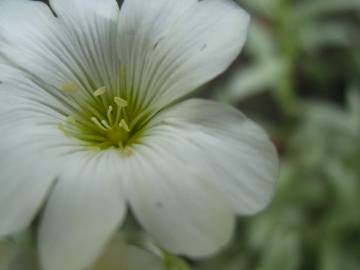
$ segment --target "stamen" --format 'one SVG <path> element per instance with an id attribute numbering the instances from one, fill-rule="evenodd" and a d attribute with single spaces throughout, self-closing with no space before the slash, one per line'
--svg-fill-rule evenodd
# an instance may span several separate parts
<path id="1" fill-rule="evenodd" d="M 96 117 L 92 117 L 91 120 L 91 121 L 95 123 L 95 125 L 101 129 L 101 130 L 106 131 L 108 130 L 99 122 L 99 121 Z"/>
<path id="2" fill-rule="evenodd" d="M 65 135 L 74 137 L 91 145 L 95 145 L 98 150 L 106 149 L 110 147 L 114 147 L 124 151 L 130 141 L 130 132 L 134 127 L 132 121 L 132 117 L 127 108 L 129 105 L 128 101 L 120 97 L 120 93 L 123 85 L 120 85 L 120 89 L 114 92 L 109 92 L 108 88 L 104 86 L 90 92 L 94 98 L 87 100 L 88 96 L 80 97 L 76 95 L 70 97 L 85 111 L 78 114 L 68 116 L 57 126 Z M 81 85 L 74 83 L 69 83 L 62 86 L 63 92 L 72 93 L 81 90 Z M 125 84 L 125 70 L 123 66 L 120 69 L 120 76 L 122 80 L 121 84 Z"/>
<path id="3" fill-rule="evenodd" d="M 119 97 L 115 97 L 114 100 L 115 104 L 116 103 L 118 107 L 123 108 L 128 106 L 128 102 L 125 100 Z"/>
<path id="4" fill-rule="evenodd" d="M 130 132 L 129 126 L 127 124 L 125 120 L 126 119 L 122 119 L 119 124 L 119 127 L 124 129 L 126 132 Z"/>
<path id="5" fill-rule="evenodd" d="M 106 120 L 102 120 L 101 122 L 103 126 L 109 130 L 111 130 L 112 129 L 110 125 L 108 124 Z"/>
<path id="6" fill-rule="evenodd" d="M 113 108 L 112 106 L 109 106 L 107 113 L 107 117 L 111 125 L 113 124 L 112 114 Z"/>
<path id="7" fill-rule="evenodd" d="M 93 93 L 94 96 L 97 97 L 103 95 L 106 91 L 106 87 L 102 87 L 98 89 Z"/>
<path id="8" fill-rule="evenodd" d="M 67 83 L 61 86 L 61 90 L 65 92 L 66 93 L 71 94 L 76 92 L 80 90 L 80 87 L 78 86 L 79 85 L 73 82 L 69 82 L 71 83 Z"/>

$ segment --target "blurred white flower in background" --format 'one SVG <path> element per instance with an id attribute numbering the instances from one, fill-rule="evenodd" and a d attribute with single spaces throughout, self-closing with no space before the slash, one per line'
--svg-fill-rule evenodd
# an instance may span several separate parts
<path id="1" fill-rule="evenodd" d="M 249 16 L 231 0 L 153 0 L 126 0 L 120 11 L 115 0 L 50 0 L 53 11 L 43 3 L 26 0 L 0 0 L 0 127 L 2 139 L 0 145 L 0 238 L 26 229 L 46 200 L 46 205 L 40 222 L 38 242 L 42 266 L 48 270 L 81 270 L 93 264 L 111 237 L 123 222 L 128 204 L 140 223 L 160 247 L 171 253 L 198 258 L 211 255 L 227 244 L 232 237 L 236 214 L 253 214 L 263 209 L 271 199 L 278 170 L 278 160 L 275 149 L 264 131 L 235 109 L 219 103 L 197 99 L 182 101 L 183 97 L 223 72 L 238 55 L 245 42 Z"/>
<path id="2" fill-rule="evenodd" d="M 138 247 L 128 244 L 119 237 L 115 237 L 111 242 L 95 265 L 91 270 L 142 270 L 146 269 L 153 270 L 166 270 L 165 266 L 162 260 L 158 257 Z"/>
<path id="3" fill-rule="evenodd" d="M 92 266 L 87 270 L 166 270 L 165 261 L 161 258 L 141 248 L 128 243 L 119 235 L 118 235 L 112 239 L 101 254 L 100 257 L 93 266 Z M 35 250 L 29 246 L 25 247 L 16 242 L 0 242 L 0 254 L 11 255 L 6 257 L 4 256 L 0 256 L 0 270 L 41 270 L 42 268 L 39 264 L 38 257 Z"/>

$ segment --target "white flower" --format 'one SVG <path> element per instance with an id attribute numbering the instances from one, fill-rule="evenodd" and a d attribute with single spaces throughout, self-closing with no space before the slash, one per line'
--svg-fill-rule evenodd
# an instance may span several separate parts
<path id="1" fill-rule="evenodd" d="M 233 108 L 213 102 L 197 99 L 179 101 L 186 95 L 224 71 L 238 55 L 246 39 L 249 16 L 231 0 L 126 0 L 120 12 L 115 0 L 50 0 L 51 9 L 43 3 L 25 0 L 0 0 L 0 167 L 0 238 L 27 228 L 46 200 L 39 231 L 39 246 L 42 262 L 46 270 L 81 270 L 93 263 L 110 238 L 122 223 L 128 205 L 142 225 L 162 248 L 174 253 L 197 257 L 211 255 L 225 245 L 231 238 L 237 214 L 252 214 L 264 208 L 271 199 L 278 168 L 277 153 L 264 131 Z"/>

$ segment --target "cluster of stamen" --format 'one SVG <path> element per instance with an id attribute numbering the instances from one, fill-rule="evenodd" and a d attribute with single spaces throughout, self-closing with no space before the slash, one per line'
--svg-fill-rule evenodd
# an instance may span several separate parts
<path id="1" fill-rule="evenodd" d="M 101 87 L 92 93 L 94 98 L 101 102 L 103 108 L 100 113 L 99 110 L 88 110 L 93 113 L 93 115 L 87 114 L 74 115 L 70 116 L 63 122 L 59 124 L 59 128 L 68 136 L 74 137 L 83 141 L 89 142 L 99 148 L 115 147 L 120 148 L 124 148 L 129 139 L 129 135 L 131 131 L 127 122 L 128 118 L 127 112 L 128 102 L 122 98 L 118 96 L 113 97 L 112 100 L 108 101 L 105 96 L 107 91 L 106 87 Z M 89 104 L 85 105 L 86 109 L 92 106 Z M 66 87 L 70 89 L 70 86 Z"/>

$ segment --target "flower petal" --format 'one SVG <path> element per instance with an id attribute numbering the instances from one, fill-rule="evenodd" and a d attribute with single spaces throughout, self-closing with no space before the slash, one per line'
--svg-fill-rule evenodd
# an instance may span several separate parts
<path id="1" fill-rule="evenodd" d="M 50 4 L 58 16 L 66 18 L 70 20 L 78 20 L 79 23 L 85 23 L 98 18 L 94 17 L 102 17 L 106 19 L 112 20 L 116 18 L 119 12 L 119 7 L 116 0 L 100 0 L 102 1 L 94 0 L 50 0 Z"/>
<path id="2" fill-rule="evenodd" d="M 179 156 L 176 152 L 168 151 L 165 144 L 139 145 L 129 164 L 131 175 L 127 183 L 129 200 L 136 216 L 143 226 L 165 250 L 178 254 L 200 257 L 211 255 L 226 245 L 232 236 L 235 222 L 235 216 L 229 205 L 221 194 L 206 179 L 208 175 L 199 168 L 191 166 L 183 156 Z"/>
<path id="3" fill-rule="evenodd" d="M 58 131 L 58 124 L 68 116 L 75 112 L 76 108 L 72 105 L 71 101 L 64 101 L 63 96 L 55 91 L 47 91 L 22 75 L 19 71 L 8 66 L 3 67 L 0 63 L 0 70 L 2 78 L 5 78 L 5 82 L 0 84 L 0 106 L 1 118 L 0 125 L 2 125 L 18 126 L 22 122 L 28 125 L 32 125 L 34 129 L 42 125 L 51 126 Z M 5 126 L 1 127 L 5 130 Z"/>
<path id="4" fill-rule="evenodd" d="M 1 187 L 0 192 L 0 238 L 22 231 L 30 224 L 34 217 L 41 207 L 50 188 L 55 178 L 54 163 L 46 162 L 46 158 L 38 153 L 38 148 L 22 145 L 17 142 L 20 134 L 13 134 L 9 136 L 2 134 L 2 138 L 0 146 L 1 157 L 0 158 L 0 183 Z"/>
<path id="5" fill-rule="evenodd" d="M 118 76 L 120 68 L 116 48 L 116 41 L 117 33 L 116 28 L 119 11 L 119 7 L 116 0 L 50 0 L 50 4 L 61 21 L 65 25 L 67 32 L 72 44 L 80 56 L 81 63 L 90 73 L 91 79 L 99 83 L 98 87 L 105 86 L 109 88 L 116 88 L 119 80 Z"/>
<path id="6" fill-rule="evenodd" d="M 27 100 L 15 95 L 14 92 L 20 90 L 12 87 L 8 84 L 4 83 L 0 85 L 0 94 L 1 98 L 0 107 L 0 127 L 1 131 L 0 152 L 0 213 L 1 217 L 0 222 L 0 238 L 7 235 L 17 232 L 26 228 L 32 220 L 38 211 L 55 179 L 59 162 L 60 152 L 61 147 L 65 151 L 66 147 L 63 146 L 69 145 L 66 138 L 55 128 L 50 124 L 55 117 L 53 112 L 47 110 L 38 103 L 31 104 L 33 100 Z M 31 89 L 30 87 L 28 93 L 30 95 Z M 24 89 L 23 94 L 27 93 Z"/>
<path id="7" fill-rule="evenodd" d="M 61 28 L 58 22 L 51 12 L 48 6 L 41 2 L 36 1 L 18 0 L 3 0 L 0 4 L 0 56 L 6 60 L 6 64 L 13 66 L 28 76 L 31 76 L 33 80 L 43 84 L 46 77 L 46 83 L 58 86 L 67 81 L 76 79 L 70 75 L 72 73 L 64 62 L 69 63 L 68 54 L 57 35 L 64 32 Z"/>
<path id="8" fill-rule="evenodd" d="M 41 207 L 55 179 L 57 166 L 58 156 L 54 150 L 48 148 L 48 144 L 58 137 L 52 131 L 46 127 L 39 127 L 34 130 L 31 125 L 24 123 L 19 123 L 19 126 L 1 125 L 2 129 L 2 138 L 0 144 L 0 214 L 0 238 L 13 234 L 25 229 L 31 222 Z"/>
<path id="9" fill-rule="evenodd" d="M 71 13 L 69 9 L 69 1 L 52 1 L 59 18 L 55 17 L 48 6 L 38 1 L 16 0 L 3 0 L 0 5 L 0 58 L 6 59 L 5 63 L 19 69 L 25 77 L 29 77 L 40 86 L 47 90 L 54 88 L 61 92 L 68 84 L 81 91 L 83 98 L 91 99 L 93 91 L 104 86 L 115 89 L 119 82 L 118 71 L 120 66 L 117 55 L 115 42 L 116 38 L 116 32 L 117 16 L 119 9 L 115 1 L 87 1 L 82 10 L 75 9 L 79 6 L 79 1 L 70 1 L 73 3 Z M 92 14 L 81 12 L 86 6 L 88 10 L 97 7 L 102 7 Z M 111 14 L 109 10 L 109 4 L 105 5 L 105 2 L 112 3 Z"/>
<path id="10" fill-rule="evenodd" d="M 101 153 L 72 153 L 64 167 L 66 168 L 60 176 L 47 205 L 39 233 L 39 244 L 42 263 L 45 269 L 52 270 L 72 270 L 85 269 L 94 263 L 111 237 L 122 221 L 125 213 L 125 204 L 120 191 L 120 183 L 116 170 L 116 164 L 119 160 L 118 154 L 112 151 Z"/>
<path id="11" fill-rule="evenodd" d="M 277 152 L 268 137 L 262 129 L 235 109 L 229 106 L 214 102 L 201 100 L 191 100 L 182 103 L 160 114 L 153 122 L 154 127 L 149 132 L 148 144 L 163 144 L 167 151 L 188 162 L 190 167 L 197 167 L 211 174 L 209 180 L 219 188 L 228 199 L 239 214 L 253 214 L 265 208 L 272 198 L 279 168 Z"/>
<path id="12" fill-rule="evenodd" d="M 224 71 L 238 55 L 245 41 L 250 16 L 231 0 L 207 0 L 203 1 L 191 0 L 159 0 L 155 1 L 141 0 L 129 0 L 124 3 L 120 12 L 119 23 L 119 39 L 118 43 L 120 56 L 125 72 L 127 82 L 136 98 L 141 98 L 145 106 L 151 104 L 159 108 L 187 94 Z"/>

